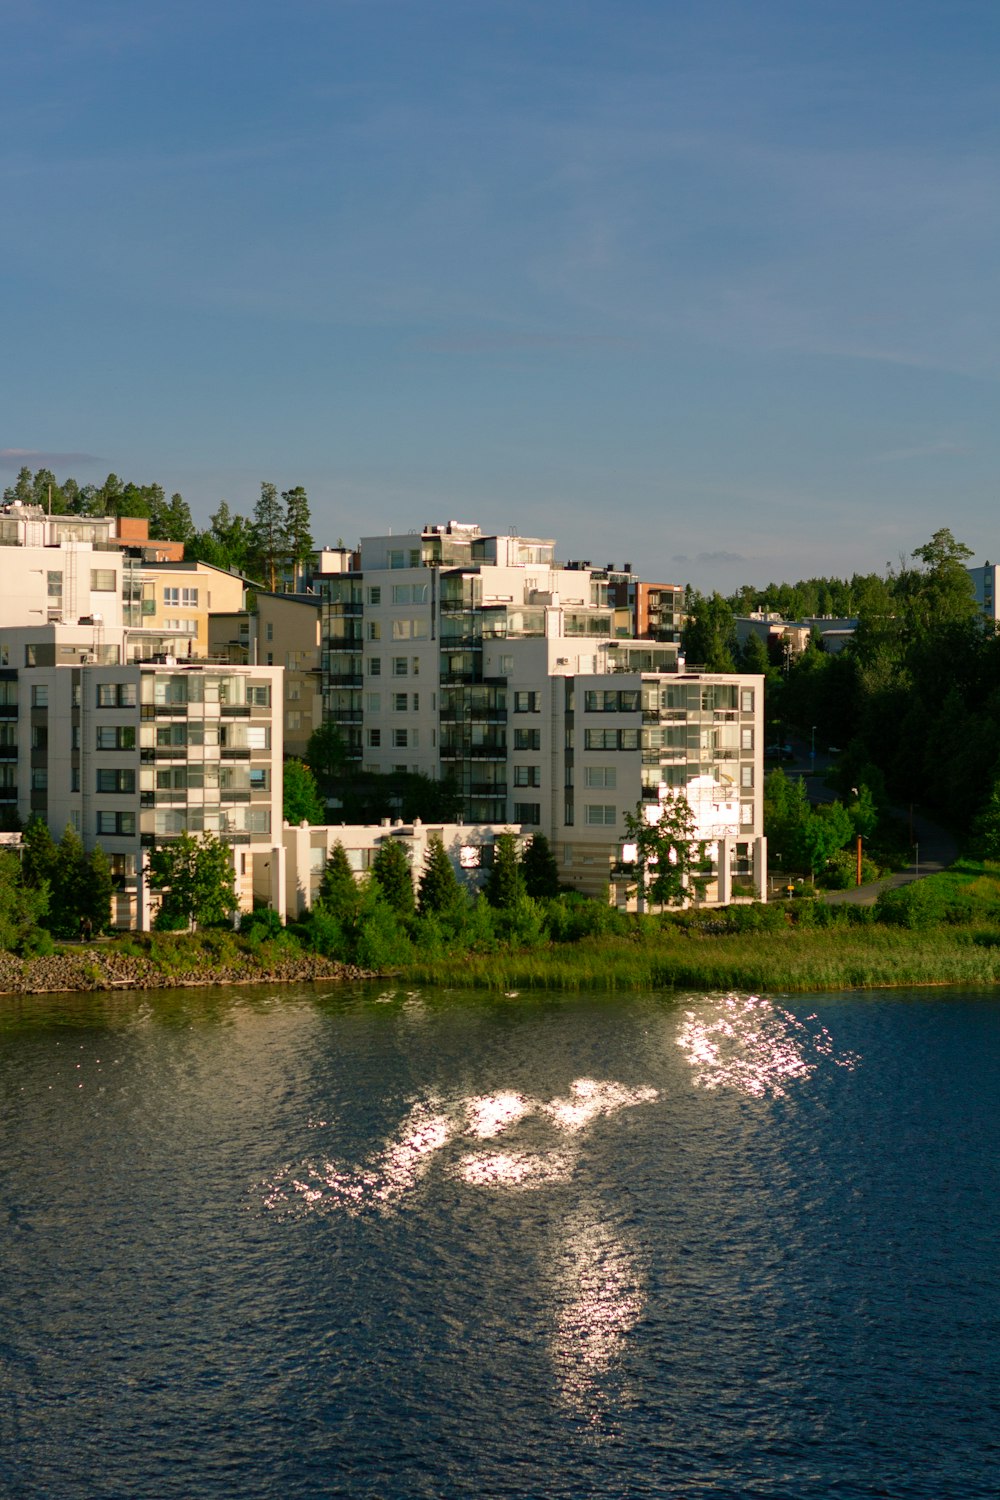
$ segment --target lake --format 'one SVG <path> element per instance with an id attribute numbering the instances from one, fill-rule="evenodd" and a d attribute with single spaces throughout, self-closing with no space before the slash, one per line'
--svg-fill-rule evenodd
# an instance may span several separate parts
<path id="1" fill-rule="evenodd" d="M 1000 1263 L 998 1241 L 1000 1000 L 945 990 L 794 997 L 545 994 L 498 996 L 379 987 L 196 991 L 0 1000 L 2 1279 L 0 1283 L 0 1493 L 12 1500 L 198 1500 L 202 1497 L 698 1497 L 928 1497 L 995 1497 L 1000 1486 Z"/>

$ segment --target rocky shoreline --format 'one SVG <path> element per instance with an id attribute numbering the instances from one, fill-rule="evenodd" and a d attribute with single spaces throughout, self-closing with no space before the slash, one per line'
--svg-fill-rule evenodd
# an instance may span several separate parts
<path id="1" fill-rule="evenodd" d="M 288 954 L 269 961 L 243 952 L 237 960 L 213 965 L 202 960 L 197 965 L 165 969 L 147 955 L 126 954 L 94 947 L 51 955 L 20 958 L 9 953 L 0 953 L 0 995 L 22 995 L 88 991 L 194 987 L 267 983 L 289 983 L 331 980 L 349 982 L 373 977 L 364 970 L 310 953 Z"/>

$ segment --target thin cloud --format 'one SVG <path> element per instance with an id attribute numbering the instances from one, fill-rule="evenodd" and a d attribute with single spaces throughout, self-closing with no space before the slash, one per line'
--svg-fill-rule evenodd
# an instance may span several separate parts
<path id="1" fill-rule="evenodd" d="M 695 561 L 700 564 L 714 564 L 747 563 L 748 559 L 744 555 L 726 551 L 699 552 Z"/>
<path id="2" fill-rule="evenodd" d="M 637 346 L 636 340 L 615 336 L 586 335 L 509 334 L 471 334 L 465 335 L 426 338 L 415 341 L 415 348 L 430 352 L 466 354 L 529 351 L 561 351 L 578 349 L 619 350 L 634 350 Z"/>
<path id="3" fill-rule="evenodd" d="M 969 447 L 947 440 L 942 440 L 905 448 L 887 450 L 873 456 L 872 462 L 881 463 L 941 456 L 964 456 L 970 452 Z"/>
<path id="4" fill-rule="evenodd" d="M 87 464 L 99 462 L 98 456 L 80 452 L 56 452 L 15 448 L 0 449 L 0 467 L 16 469 L 23 467 L 51 468 L 73 464 Z"/>

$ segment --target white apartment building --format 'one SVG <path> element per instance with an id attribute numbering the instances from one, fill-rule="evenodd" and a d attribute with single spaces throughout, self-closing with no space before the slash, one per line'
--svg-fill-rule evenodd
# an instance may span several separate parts
<path id="1" fill-rule="evenodd" d="M 656 804 L 675 790 L 688 791 L 711 852 L 707 899 L 725 900 L 735 892 L 764 898 L 767 856 L 762 825 L 763 678 L 684 673 L 676 643 L 617 640 L 605 572 L 556 564 L 553 540 L 484 534 L 477 527 L 453 522 L 409 534 L 361 539 L 359 570 L 324 581 L 324 711 L 342 728 L 351 758 L 367 769 L 455 776 L 468 820 L 489 824 L 514 823 L 548 836 L 566 882 L 594 895 L 605 894 L 624 838 L 626 812 Z"/>
<path id="2" fill-rule="evenodd" d="M 255 884 L 265 881 L 276 909 L 283 911 L 281 668 L 225 666 L 170 658 L 139 662 L 129 660 L 128 631 L 54 625 L 0 629 L 0 805 L 25 823 L 33 814 L 44 818 L 56 840 L 72 824 L 88 850 L 100 843 L 110 857 L 117 890 L 113 920 L 119 926 L 149 926 L 150 900 L 144 877 L 144 854 L 183 832 L 216 834 L 232 847 L 240 907 L 251 909 Z"/>
<path id="3" fill-rule="evenodd" d="M 984 619 L 995 622 L 1000 618 L 1000 566 L 986 562 L 982 566 L 966 568 L 974 588 L 977 603 Z"/>

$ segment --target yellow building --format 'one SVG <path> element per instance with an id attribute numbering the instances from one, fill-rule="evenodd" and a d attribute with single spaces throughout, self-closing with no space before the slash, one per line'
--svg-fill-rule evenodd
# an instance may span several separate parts
<path id="1" fill-rule="evenodd" d="M 142 564 L 133 575 L 141 595 L 141 617 L 126 622 L 154 632 L 176 635 L 176 656 L 202 658 L 212 654 L 209 641 L 209 614 L 214 611 L 239 611 L 245 602 L 246 581 L 240 576 L 203 562 L 157 562 Z"/>
<path id="2" fill-rule="evenodd" d="M 209 655 L 236 664 L 284 667 L 284 692 L 283 721 L 285 754 L 303 759 L 311 733 L 322 723 L 321 655 L 321 597 L 283 594 L 254 590 L 255 610 L 213 611 L 209 623 Z"/>

